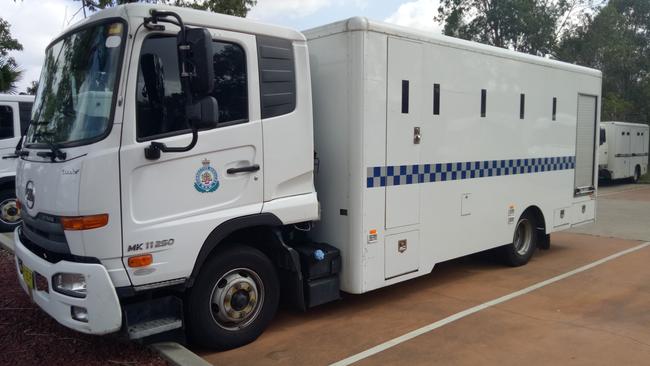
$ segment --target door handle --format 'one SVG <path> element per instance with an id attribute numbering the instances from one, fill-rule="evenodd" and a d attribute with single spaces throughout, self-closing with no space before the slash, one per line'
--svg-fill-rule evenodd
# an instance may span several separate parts
<path id="1" fill-rule="evenodd" d="M 416 144 L 420 144 L 421 140 L 421 132 L 420 127 L 414 127 L 413 143 Z"/>
<path id="2" fill-rule="evenodd" d="M 10 155 L 6 155 L 2 156 L 2 159 L 15 159 L 19 157 L 17 154 L 12 154 Z"/>
<path id="3" fill-rule="evenodd" d="M 227 174 L 232 174 L 250 172 L 254 172 L 260 170 L 260 166 L 258 164 L 254 164 L 254 165 L 247 166 L 235 168 L 231 168 L 227 169 Z"/>

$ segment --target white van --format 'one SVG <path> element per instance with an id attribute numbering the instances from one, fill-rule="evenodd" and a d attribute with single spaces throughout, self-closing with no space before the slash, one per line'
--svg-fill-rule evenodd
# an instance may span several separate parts
<path id="1" fill-rule="evenodd" d="M 600 143 L 598 164 L 599 168 L 599 177 L 606 180 L 631 179 L 636 183 L 640 177 L 646 174 L 648 169 L 648 153 L 650 133 L 650 126 L 645 124 L 622 122 L 606 121 L 600 123 Z"/>
<path id="2" fill-rule="evenodd" d="M 0 94 L 0 158 L 0 201 L 0 232 L 5 232 L 12 231 L 20 222 L 20 212 L 16 205 L 15 194 L 15 183 L 16 159 L 19 157 L 14 153 L 22 132 L 25 130 L 29 123 L 34 96 L 26 95 L 16 95 Z"/>

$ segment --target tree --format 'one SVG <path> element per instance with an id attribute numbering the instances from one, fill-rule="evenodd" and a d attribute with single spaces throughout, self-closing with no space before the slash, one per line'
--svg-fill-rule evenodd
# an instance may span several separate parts
<path id="1" fill-rule="evenodd" d="M 257 3 L 257 0 L 171 0 L 141 0 L 142 2 L 151 3 L 158 3 L 204 10 L 236 16 L 245 17 L 250 9 Z M 126 0 L 78 0 L 83 2 L 91 11 L 128 3 L 134 1 Z"/>
<path id="2" fill-rule="evenodd" d="M 6 21 L 0 18 L 0 93 L 15 93 L 16 91 L 15 83 L 20 79 L 22 72 L 18 67 L 14 58 L 8 56 L 9 51 L 19 51 L 23 48 L 17 39 L 12 38 L 10 31 L 10 24 Z"/>
<path id="3" fill-rule="evenodd" d="M 611 0 L 594 16 L 585 17 L 582 24 L 563 40 L 556 55 L 561 60 L 599 69 L 603 72 L 603 103 L 602 120 L 621 120 L 635 122 L 650 122 L 650 2 L 643 0 Z"/>
<path id="4" fill-rule="evenodd" d="M 590 4 L 592 0 L 441 0 L 438 13 L 435 19 L 444 25 L 444 34 L 500 47 L 537 55 L 543 55 L 552 54 L 558 41 L 572 23 L 571 19 L 584 10 L 586 5 Z"/>
<path id="5" fill-rule="evenodd" d="M 26 94 L 31 95 L 36 95 L 37 90 L 38 88 L 38 84 L 39 84 L 38 80 L 32 80 L 30 84 L 26 89 Z"/>

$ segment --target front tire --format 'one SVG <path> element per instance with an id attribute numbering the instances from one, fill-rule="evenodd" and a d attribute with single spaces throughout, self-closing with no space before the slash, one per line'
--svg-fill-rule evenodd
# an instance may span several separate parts
<path id="1" fill-rule="evenodd" d="M 513 243 L 502 247 L 502 255 L 505 263 L 510 266 L 515 267 L 524 265 L 528 263 L 538 245 L 537 225 L 533 216 L 525 212 L 520 218 L 517 223 L 513 237 Z"/>
<path id="2" fill-rule="evenodd" d="M 20 211 L 17 206 L 16 202 L 15 191 L 12 189 L 6 189 L 1 191 L 0 192 L 0 232 L 10 232 L 14 230 L 21 222 Z"/>
<path id="3" fill-rule="evenodd" d="M 254 341 L 265 330 L 277 311 L 279 299 L 279 283 L 276 271 L 272 263 L 264 253 L 251 247 L 240 245 L 216 253 L 205 263 L 198 276 L 197 280 L 188 297 L 187 316 L 190 335 L 194 342 L 204 347 L 220 350 L 236 348 Z"/>

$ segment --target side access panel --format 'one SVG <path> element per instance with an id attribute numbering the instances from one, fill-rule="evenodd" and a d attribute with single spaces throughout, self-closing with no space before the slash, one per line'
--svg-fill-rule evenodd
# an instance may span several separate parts
<path id="1" fill-rule="evenodd" d="M 414 42 L 388 37 L 387 103 L 386 152 L 387 161 L 386 202 L 386 229 L 419 224 L 420 186 L 412 181 L 412 175 L 420 160 L 419 128 L 422 122 L 420 114 L 421 109 L 420 98 L 423 94 L 422 75 L 422 66 L 423 52 L 421 44 Z"/>
<path id="2" fill-rule="evenodd" d="M 403 233 L 386 236 L 385 241 L 385 278 L 388 279 L 409 273 L 416 272 L 419 268 L 419 258 L 418 254 L 419 246 L 419 231 L 416 230 Z"/>
<path id="3" fill-rule="evenodd" d="M 594 162 L 596 150 L 596 131 L 598 130 L 597 121 L 597 96 L 579 94 L 578 97 L 576 141 L 576 162 L 574 174 L 575 194 L 580 194 L 590 192 L 594 190 L 595 166 Z"/>

